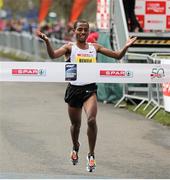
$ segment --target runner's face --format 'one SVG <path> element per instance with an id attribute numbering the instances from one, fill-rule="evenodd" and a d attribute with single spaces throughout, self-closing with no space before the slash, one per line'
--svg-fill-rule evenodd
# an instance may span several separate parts
<path id="1" fill-rule="evenodd" d="M 75 28 L 75 33 L 77 41 L 82 42 L 86 42 L 86 40 L 89 34 L 89 27 L 87 23 L 78 23 L 76 29 Z"/>

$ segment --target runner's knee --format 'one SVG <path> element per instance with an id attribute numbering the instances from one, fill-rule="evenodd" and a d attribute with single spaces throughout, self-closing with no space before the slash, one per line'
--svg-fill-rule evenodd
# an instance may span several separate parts
<path id="1" fill-rule="evenodd" d="M 88 119 L 88 123 L 87 121 L 89 127 L 93 127 L 92 128 L 96 127 L 96 119 L 93 115 L 93 117 L 89 117 Z"/>
<path id="2" fill-rule="evenodd" d="M 79 122 L 75 122 L 73 123 L 72 121 L 72 127 L 74 127 L 76 129 L 80 129 L 81 123 Z"/>

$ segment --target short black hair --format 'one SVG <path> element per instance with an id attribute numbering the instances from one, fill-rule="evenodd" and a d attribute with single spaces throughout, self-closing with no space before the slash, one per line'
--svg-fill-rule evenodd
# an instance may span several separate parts
<path id="1" fill-rule="evenodd" d="M 76 29 L 77 28 L 77 24 L 80 23 L 84 23 L 88 25 L 89 28 L 89 23 L 85 20 L 78 20 L 76 21 L 75 21 L 73 25 L 73 29 Z"/>

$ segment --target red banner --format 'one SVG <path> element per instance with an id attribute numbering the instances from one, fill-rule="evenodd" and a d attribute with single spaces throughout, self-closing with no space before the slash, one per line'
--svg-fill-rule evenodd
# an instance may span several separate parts
<path id="1" fill-rule="evenodd" d="M 164 1 L 146 1 L 146 14 L 165 14 L 166 12 L 166 2 Z"/>
<path id="2" fill-rule="evenodd" d="M 170 29 L 170 16 L 167 16 L 166 25 L 167 28 Z"/>
<path id="3" fill-rule="evenodd" d="M 72 22 L 76 21 L 83 11 L 86 5 L 88 4 L 89 0 L 74 0 L 74 1 L 71 11 L 70 19 L 70 23 L 74 23 Z"/>
<path id="4" fill-rule="evenodd" d="M 163 86 L 163 93 L 165 96 L 169 96 L 170 98 L 170 83 L 164 83 Z"/>
<path id="5" fill-rule="evenodd" d="M 46 17 L 48 13 L 50 7 L 52 3 L 52 0 L 41 0 L 40 8 L 39 13 L 38 22 L 41 23 Z"/>

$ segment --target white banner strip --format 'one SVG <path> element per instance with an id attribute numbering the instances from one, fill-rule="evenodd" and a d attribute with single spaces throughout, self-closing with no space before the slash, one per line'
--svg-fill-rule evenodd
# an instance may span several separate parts
<path id="1" fill-rule="evenodd" d="M 0 62 L 0 81 L 28 82 L 66 82 L 73 81 L 78 82 L 82 82 L 113 83 L 161 83 L 170 81 L 170 64 L 150 64 L 128 63 L 121 64 L 119 63 L 81 63 L 73 64 L 75 63 L 53 62 Z"/>

